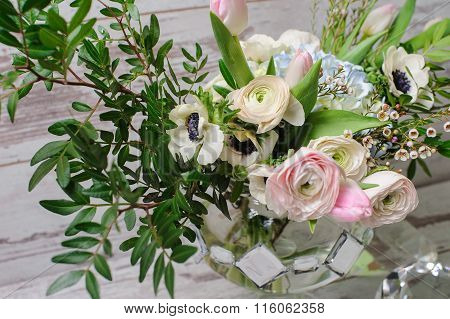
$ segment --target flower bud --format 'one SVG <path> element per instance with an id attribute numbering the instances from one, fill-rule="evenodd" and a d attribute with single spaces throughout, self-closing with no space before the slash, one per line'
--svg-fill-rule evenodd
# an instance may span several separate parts
<path id="1" fill-rule="evenodd" d="M 295 87 L 305 76 L 313 65 L 313 61 L 311 55 L 306 51 L 298 50 L 295 56 L 290 63 L 287 70 L 285 78 L 286 82 L 288 83 L 290 88 Z"/>
<path id="2" fill-rule="evenodd" d="M 210 0 L 210 10 L 218 16 L 233 35 L 236 36 L 240 34 L 247 27 L 248 21 L 248 9 L 247 5 L 246 0 Z"/>
<path id="3" fill-rule="evenodd" d="M 397 12 L 397 7 L 392 4 L 387 4 L 371 11 L 364 22 L 361 28 L 361 32 L 366 36 L 370 36 L 385 30 L 390 26 L 394 19 Z"/>

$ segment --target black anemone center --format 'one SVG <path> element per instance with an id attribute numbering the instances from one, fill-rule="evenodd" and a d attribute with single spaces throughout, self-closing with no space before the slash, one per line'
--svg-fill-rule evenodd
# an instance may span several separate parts
<path id="1" fill-rule="evenodd" d="M 257 149 L 250 139 L 241 142 L 234 136 L 233 135 L 230 139 L 230 146 L 235 150 L 243 154 L 244 155 L 248 155 L 256 151 Z"/>
<path id="2" fill-rule="evenodd" d="M 194 113 L 190 114 L 186 121 L 187 131 L 188 129 L 189 139 L 192 141 L 197 141 L 199 137 L 199 127 L 198 129 L 199 123 L 199 114 L 197 113 Z"/>
<path id="3" fill-rule="evenodd" d="M 392 72 L 392 74 L 394 82 L 395 85 L 398 90 L 406 94 L 409 90 L 411 88 L 411 84 L 405 72 L 398 70 L 396 70 Z"/>

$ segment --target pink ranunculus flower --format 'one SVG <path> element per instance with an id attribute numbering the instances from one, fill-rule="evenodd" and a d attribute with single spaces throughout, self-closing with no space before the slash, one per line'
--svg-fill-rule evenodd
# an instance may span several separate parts
<path id="1" fill-rule="evenodd" d="M 296 54 L 289 64 L 285 77 L 286 82 L 289 84 L 290 88 L 295 87 L 305 76 L 313 65 L 313 61 L 311 55 L 306 51 L 298 50 Z"/>
<path id="2" fill-rule="evenodd" d="M 351 179 L 347 179 L 346 181 L 341 184 L 339 194 L 335 206 L 332 210 L 330 214 L 333 218 L 339 221 L 346 222 L 354 222 L 370 217 L 372 213 L 372 208 L 370 200 L 364 191 L 359 187 L 358 183 Z"/>
<path id="3" fill-rule="evenodd" d="M 247 5 L 246 0 L 210 0 L 210 10 L 216 14 L 222 21 L 232 34 L 236 36 L 243 32 L 247 26 L 248 22 L 248 9 Z"/>
<path id="4" fill-rule="evenodd" d="M 295 155 L 289 158 L 276 168 L 266 182 L 266 200 L 268 208 L 277 214 L 278 216 L 283 217 L 287 214 L 288 219 L 299 222 L 317 219 L 325 215 L 330 213 L 334 206 L 338 197 L 342 173 L 340 169 L 333 160 L 323 153 L 303 147 Z"/>

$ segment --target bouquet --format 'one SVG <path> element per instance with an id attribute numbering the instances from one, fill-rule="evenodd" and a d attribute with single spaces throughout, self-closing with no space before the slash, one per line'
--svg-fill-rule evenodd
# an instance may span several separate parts
<path id="1" fill-rule="evenodd" d="M 227 267 L 227 276 L 243 276 L 255 287 L 275 286 L 278 278 L 291 271 L 302 273 L 319 269 L 319 259 L 305 269 L 305 251 L 285 251 L 289 225 L 307 225 L 308 236 L 326 228 L 325 221 L 369 229 L 401 221 L 418 206 L 418 195 L 411 181 L 418 165 L 428 174 L 426 159 L 437 154 L 450 157 L 450 142 L 443 137 L 450 130 L 448 97 L 450 81 L 441 65 L 449 60 L 450 20 L 431 21 L 422 32 L 409 39 L 402 39 L 414 13 L 415 0 L 406 0 L 402 8 L 389 5 L 374 8 L 376 0 L 329 1 L 328 15 L 320 37 L 304 31 L 288 30 L 277 39 L 258 33 L 242 42 L 238 37 L 248 25 L 248 8 L 245 0 L 211 0 L 211 25 L 221 56 L 215 78 L 205 84 L 207 59 L 200 44 L 181 50 L 184 57 L 182 76 L 171 62 L 172 40 L 160 43 L 160 28 L 156 15 L 144 22 L 134 0 L 98 1 L 103 6 L 99 13 L 113 20 L 107 28 L 96 24 L 96 18 L 86 19 L 92 0 L 68 1 L 75 11 L 70 18 L 61 16 L 58 8 L 64 1 L 0 0 L 0 42 L 17 50 L 12 57 L 12 69 L 0 76 L 9 117 L 13 122 L 18 103 L 40 82 L 50 91 L 57 85 L 82 86 L 92 89 L 99 100 L 93 106 L 78 100 L 71 105 L 75 111 L 87 114 L 84 120 L 72 118 L 54 123 L 47 129 L 56 139 L 40 148 L 30 163 L 37 166 L 28 186 L 31 192 L 47 174 L 55 172 L 57 182 L 68 198 L 43 200 L 39 204 L 52 213 L 73 217 L 64 234 L 69 238 L 61 243 L 69 251 L 51 258 L 54 263 L 75 264 L 79 267 L 57 278 L 46 293 L 53 294 L 83 280 L 92 299 L 100 296 L 98 277 L 113 280 L 107 260 L 114 254 L 109 235 L 124 228 L 130 237 L 118 246 L 121 252 L 130 252 L 130 265 L 139 267 L 139 282 L 144 282 L 151 268 L 155 294 L 163 281 L 170 295 L 174 297 L 175 263 L 182 264 L 198 252 L 196 240 L 200 243 L 200 253 Z M 331 244 L 321 265 L 341 277 L 349 270 L 332 267 L 329 255 L 336 251 Z M 410 163 L 405 177 L 395 164 L 406 160 Z M 90 120 L 97 113 L 103 125 L 95 127 Z M 262 255 L 269 264 L 270 272 L 257 262 Z M 222 248 L 211 243 L 221 236 Z M 118 49 L 128 57 L 121 59 L 113 49 Z M 345 233 L 347 237 L 360 241 L 355 234 Z"/>

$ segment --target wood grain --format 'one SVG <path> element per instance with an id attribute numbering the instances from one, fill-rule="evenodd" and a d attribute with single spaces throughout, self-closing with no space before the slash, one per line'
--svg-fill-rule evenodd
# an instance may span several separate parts
<path id="1" fill-rule="evenodd" d="M 54 122 L 74 115 L 70 107 L 70 101 L 78 100 L 94 104 L 95 98 L 89 90 L 82 88 L 57 87 L 54 92 L 48 93 L 40 85 L 20 104 L 15 126 L 10 125 L 4 111 L 1 117 L 0 131 L 0 296 L 11 298 L 43 298 L 48 285 L 58 276 L 72 267 L 66 266 L 54 266 L 50 261 L 51 256 L 63 251 L 59 244 L 63 238 L 63 231 L 70 219 L 48 213 L 38 205 L 39 200 L 46 198 L 59 198 L 64 196 L 54 182 L 54 176 L 47 177 L 32 194 L 26 192 L 28 181 L 34 169 L 27 164 L 34 152 L 53 138 L 47 132 L 47 127 Z M 210 29 L 208 13 L 208 1 L 192 0 L 146 1 L 141 0 L 136 2 L 147 17 L 151 13 L 157 13 L 161 23 L 163 39 L 175 38 L 176 46 L 172 53 L 176 71 L 180 71 L 181 47 L 191 47 L 195 41 L 201 43 L 210 58 L 208 70 L 216 72 L 216 63 L 219 56 Z M 421 203 L 417 211 L 409 217 L 409 221 L 435 242 L 447 261 L 450 238 L 448 230 L 450 226 L 449 215 L 450 199 L 448 195 L 450 187 L 450 175 L 449 164 L 442 158 L 431 159 L 431 169 L 436 175 L 433 180 L 420 175 L 417 180 L 417 185 L 425 185 L 419 188 Z M 276 37 L 289 27 L 310 30 L 309 1 L 291 0 L 256 0 L 250 2 L 250 27 L 245 31 L 244 38 L 256 32 L 263 33 Z M 177 298 L 248 298 L 261 296 L 227 282 L 208 268 L 204 263 L 196 264 L 192 261 L 177 267 Z M 113 283 L 102 282 L 102 293 L 104 298 L 154 298 L 151 281 L 141 284 L 137 282 L 138 268 L 129 266 L 129 256 L 115 249 L 116 253 L 111 260 L 114 279 Z M 373 278 L 359 283 L 360 289 L 351 294 L 346 289 L 346 284 L 334 285 L 315 292 L 313 296 L 332 297 L 372 297 L 381 278 Z M 444 2 L 439 0 L 427 1 L 419 0 L 413 26 L 409 32 L 420 30 L 427 21 L 436 16 L 449 16 L 449 6 L 441 7 L 438 13 L 432 11 Z M 87 296 L 81 284 L 56 296 L 56 298 L 83 298 Z M 9 67 L 10 52 L 0 46 L 0 72 Z M 129 234 L 113 234 L 114 248 Z M 123 57 L 123 53 L 112 49 L 112 55 Z M 109 19 L 101 18 L 101 24 L 109 24 Z M 319 12 L 319 21 L 323 19 L 324 9 Z M 167 297 L 166 292 L 162 291 L 158 297 Z"/>

